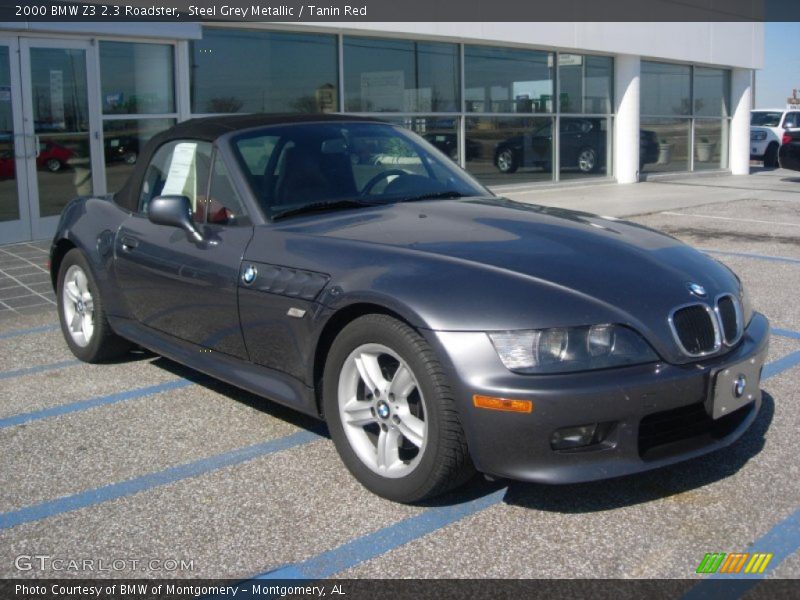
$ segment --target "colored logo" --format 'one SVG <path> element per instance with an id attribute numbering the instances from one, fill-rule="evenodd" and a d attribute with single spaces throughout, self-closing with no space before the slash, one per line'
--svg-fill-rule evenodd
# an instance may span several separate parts
<path id="1" fill-rule="evenodd" d="M 716 573 L 725 574 L 736 574 L 740 573 L 751 574 L 759 574 L 764 572 L 773 556 L 773 553 L 707 553 L 696 570 L 697 574 L 712 574 Z"/>
<path id="2" fill-rule="evenodd" d="M 702 285 L 692 282 L 687 283 L 687 287 L 690 293 L 700 298 L 705 298 L 707 294 L 706 289 Z"/>

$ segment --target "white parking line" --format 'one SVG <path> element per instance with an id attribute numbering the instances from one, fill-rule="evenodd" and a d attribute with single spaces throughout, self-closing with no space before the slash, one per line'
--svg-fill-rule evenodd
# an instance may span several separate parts
<path id="1" fill-rule="evenodd" d="M 770 221 L 764 220 L 735 218 L 709 215 L 694 214 L 690 214 L 668 211 L 659 213 L 664 215 L 677 216 L 693 218 L 701 218 L 748 223 L 755 223 L 793 227 L 800 227 L 800 223 L 790 223 Z"/>

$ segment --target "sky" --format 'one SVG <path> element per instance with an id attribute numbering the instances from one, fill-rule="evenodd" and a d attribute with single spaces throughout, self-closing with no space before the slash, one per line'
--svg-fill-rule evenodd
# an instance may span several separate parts
<path id="1" fill-rule="evenodd" d="M 765 53 L 764 68 L 756 72 L 756 91 L 755 108 L 781 108 L 785 106 L 787 98 L 791 95 L 792 89 L 797 89 L 800 97 L 800 47 L 797 42 L 800 38 L 800 22 L 767 22 L 765 26 Z"/>

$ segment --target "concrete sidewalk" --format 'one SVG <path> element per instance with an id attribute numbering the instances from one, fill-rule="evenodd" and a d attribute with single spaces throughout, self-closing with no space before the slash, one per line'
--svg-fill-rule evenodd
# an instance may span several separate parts
<path id="1" fill-rule="evenodd" d="M 621 185 L 611 182 L 606 182 L 584 185 L 570 185 L 565 187 L 497 186 L 490 189 L 497 194 L 521 202 L 566 208 L 615 217 L 626 217 L 717 203 L 747 199 L 776 200 L 800 203 L 800 173 L 783 169 L 769 170 L 754 169 L 754 173 L 746 176 L 733 176 L 729 175 L 673 177 L 629 185 Z"/>

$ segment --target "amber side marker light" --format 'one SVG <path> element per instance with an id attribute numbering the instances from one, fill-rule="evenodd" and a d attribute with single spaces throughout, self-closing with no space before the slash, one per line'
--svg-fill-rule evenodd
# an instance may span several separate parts
<path id="1" fill-rule="evenodd" d="M 531 413 L 533 409 L 533 403 L 529 400 L 516 400 L 492 397 L 480 395 L 473 395 L 473 403 L 475 407 L 493 410 L 526 413 Z"/>

